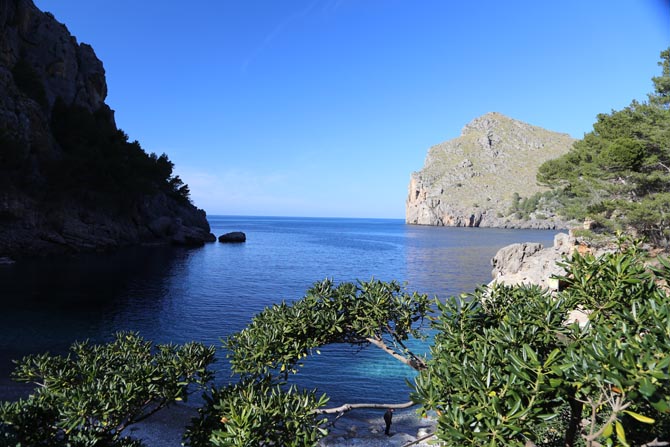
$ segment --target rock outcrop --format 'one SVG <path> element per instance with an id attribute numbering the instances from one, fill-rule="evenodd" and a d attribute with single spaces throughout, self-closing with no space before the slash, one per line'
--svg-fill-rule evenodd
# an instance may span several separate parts
<path id="1" fill-rule="evenodd" d="M 492 274 L 493 279 L 492 283 L 496 283 L 508 285 L 529 284 L 539 285 L 544 288 L 555 288 L 556 286 L 551 277 L 565 274 L 564 269 L 557 264 L 563 260 L 575 250 L 576 242 L 574 238 L 565 233 L 558 233 L 554 238 L 554 246 L 545 248 L 541 243 L 518 243 L 501 248 L 491 262 L 493 267 Z"/>
<path id="2" fill-rule="evenodd" d="M 51 14 L 42 12 L 29 0 L 3 0 L 0 4 L 0 256 L 15 257 L 105 249 L 146 242 L 170 242 L 187 245 L 198 245 L 213 239 L 204 211 L 198 209 L 177 192 L 181 181 L 173 182 L 170 190 L 155 179 L 145 180 L 142 194 L 126 194 L 126 190 L 115 191 L 116 197 L 125 196 L 122 200 L 110 200 L 108 194 L 83 186 L 78 190 L 73 180 L 61 180 L 67 187 L 55 188 L 53 182 L 77 155 L 65 150 L 54 129 L 54 122 L 64 119 L 59 110 L 74 110 L 73 117 L 79 119 L 83 116 L 107 133 L 99 138 L 103 143 L 118 137 L 113 111 L 105 103 L 107 88 L 104 68 L 91 46 L 77 41 Z M 124 176 L 122 162 L 109 168 L 110 179 L 125 178 L 138 183 L 131 173 Z M 132 156 L 139 154 L 156 165 L 167 160 L 150 159 L 138 146 Z M 107 183 L 122 188 L 111 180 Z"/>
<path id="3" fill-rule="evenodd" d="M 423 168 L 411 174 L 408 196 L 406 202 L 406 224 L 475 227 L 531 228 L 555 229 L 564 228 L 568 225 L 547 209 L 522 217 L 511 211 L 515 193 L 522 198 L 527 198 L 544 189 L 536 183 L 537 168 L 544 162 L 568 152 L 574 141 L 569 135 L 553 132 L 512 119 L 498 113 L 489 113 L 472 121 L 463 128 L 461 136 L 430 148 Z"/>
<path id="4" fill-rule="evenodd" d="M 583 255 L 588 253 L 596 257 L 616 250 L 616 244 L 614 239 L 602 238 L 597 244 L 574 236 L 574 230 L 567 233 L 559 233 L 555 235 L 552 247 L 544 247 L 539 243 L 519 243 L 506 246 L 500 249 L 491 261 L 493 268 L 491 285 L 495 283 L 512 286 L 522 284 L 535 285 L 554 290 L 558 290 L 560 285 L 552 277 L 565 275 L 565 270 L 558 264 L 568 259 L 576 252 Z"/>

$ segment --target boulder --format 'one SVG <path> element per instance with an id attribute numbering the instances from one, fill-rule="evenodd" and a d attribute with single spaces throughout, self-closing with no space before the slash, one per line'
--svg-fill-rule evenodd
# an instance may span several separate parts
<path id="1" fill-rule="evenodd" d="M 501 248 L 492 260 L 493 269 L 492 274 L 493 279 L 492 283 L 499 283 L 507 285 L 526 284 L 535 284 L 545 288 L 554 289 L 558 287 L 551 278 L 565 273 L 563 268 L 557 264 L 566 257 L 570 255 L 575 248 L 575 239 L 564 233 L 559 233 L 554 238 L 554 243 L 552 247 L 544 248 L 540 243 L 524 243 L 514 244 Z"/>
<path id="2" fill-rule="evenodd" d="M 218 241 L 222 243 L 242 243 L 246 241 L 246 235 L 242 232 L 238 231 L 236 232 L 232 232 L 226 233 L 218 237 Z"/>

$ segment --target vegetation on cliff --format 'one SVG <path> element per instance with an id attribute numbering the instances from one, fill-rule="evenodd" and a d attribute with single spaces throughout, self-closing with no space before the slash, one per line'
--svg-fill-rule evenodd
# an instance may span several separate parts
<path id="1" fill-rule="evenodd" d="M 53 107 L 51 125 L 55 138 L 62 150 L 62 158 L 48 162 L 46 172 L 54 194 L 90 200 L 93 196 L 98 203 L 102 197 L 103 202 L 135 201 L 143 195 L 162 192 L 183 201 L 189 201 L 189 190 L 179 177 L 173 175 L 173 164 L 166 155 L 147 154 L 137 141 L 130 142 L 126 134 L 114 126 L 108 116 L 110 112 L 104 108 L 92 113 L 81 107 L 66 104 L 58 99 Z"/>
<path id="2" fill-rule="evenodd" d="M 571 151 L 565 155 L 540 166 L 537 177 L 539 182 L 552 188 L 551 196 L 559 213 L 574 219 L 592 219 L 602 226 L 612 230 L 622 229 L 634 231 L 659 245 L 667 247 L 670 242 L 670 158 L 670 49 L 661 52 L 661 76 L 652 78 L 655 89 L 646 102 L 633 101 L 629 106 L 621 110 L 599 115 L 592 131 L 574 145 Z"/>

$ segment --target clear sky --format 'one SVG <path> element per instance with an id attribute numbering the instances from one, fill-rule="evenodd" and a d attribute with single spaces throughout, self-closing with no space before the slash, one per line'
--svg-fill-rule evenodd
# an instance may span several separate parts
<path id="1" fill-rule="evenodd" d="M 471 1 L 436 0 L 192 0 L 34 0 L 40 9 L 53 13 L 81 42 L 90 43 L 105 66 L 109 91 L 107 102 L 116 112 L 116 123 L 148 152 L 167 153 L 176 166 L 176 172 L 190 186 L 194 203 L 211 214 L 403 218 L 410 172 L 421 169 L 428 147 L 458 136 L 462 127 L 477 116 L 493 111 L 578 138 L 590 130 L 597 114 L 625 107 L 633 99 L 644 100 L 652 88 L 651 77 L 660 74 L 659 53 L 670 45 L 670 0 L 654 0 Z"/>

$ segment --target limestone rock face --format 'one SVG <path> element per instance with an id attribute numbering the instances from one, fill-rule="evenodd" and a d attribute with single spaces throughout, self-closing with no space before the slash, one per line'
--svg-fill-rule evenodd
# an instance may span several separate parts
<path id="1" fill-rule="evenodd" d="M 97 204 L 97 191 L 79 191 L 77 197 L 55 197 L 50 192 L 49 176 L 45 174 L 53 163 L 64 159 L 63 149 L 58 144 L 52 128 L 57 102 L 70 107 L 76 106 L 92 114 L 115 130 L 114 113 L 105 103 L 107 88 L 104 67 L 91 46 L 77 41 L 63 24 L 59 23 L 51 14 L 40 11 L 31 0 L 2 0 L 0 4 L 0 257 L 17 257 L 105 249 L 146 242 L 170 242 L 183 245 L 198 245 L 213 238 L 204 212 L 187 202 L 160 191 L 148 194 L 121 209 Z M 21 165 L 13 168 L 13 160 L 21 160 Z M 81 201 L 80 196 L 93 197 L 87 201 Z"/>
<path id="2" fill-rule="evenodd" d="M 489 113 L 472 121 L 464 127 L 460 137 L 429 148 L 424 167 L 419 171 L 411 174 L 406 203 L 406 224 L 478 227 L 531 228 L 565 228 L 566 224 L 546 210 L 540 215 L 531 215 L 529 219 L 522 219 L 509 212 L 515 192 L 524 199 L 544 189 L 536 184 L 537 169 L 544 162 L 568 152 L 574 141 L 569 135 L 553 132 L 512 119 L 498 113 Z"/>
<path id="3" fill-rule="evenodd" d="M 492 272 L 493 282 L 507 285 L 530 284 L 538 285 L 544 288 L 553 288 L 552 276 L 565 274 L 564 269 L 557 264 L 569 256 L 575 251 L 576 243 L 574 238 L 565 233 L 558 233 L 554 238 L 554 246 L 545 248 L 541 243 L 522 243 L 514 244 L 501 248 L 491 261 L 493 268 Z"/>

